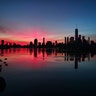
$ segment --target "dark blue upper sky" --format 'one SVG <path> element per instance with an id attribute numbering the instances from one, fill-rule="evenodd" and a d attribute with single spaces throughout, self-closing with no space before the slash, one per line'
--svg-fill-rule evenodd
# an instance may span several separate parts
<path id="1" fill-rule="evenodd" d="M 96 0 L 0 0 L 0 25 L 14 28 L 23 29 L 28 27 L 32 28 L 36 27 L 43 28 L 43 29 L 48 31 L 49 33 L 56 32 L 57 35 L 74 35 L 74 30 L 76 26 L 77 23 L 80 34 L 89 35 L 94 35 L 96 32 Z M 17 23 L 21 24 L 23 26 L 16 26 Z M 15 25 L 12 23 L 16 23 Z"/>

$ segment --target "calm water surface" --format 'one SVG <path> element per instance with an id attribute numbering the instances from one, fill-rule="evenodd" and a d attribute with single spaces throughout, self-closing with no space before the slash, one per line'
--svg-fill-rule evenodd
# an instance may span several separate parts
<path id="1" fill-rule="evenodd" d="M 77 54 L 62 52 L 54 50 L 38 49 L 7 49 L 3 50 L 0 50 L 1 55 L 0 56 L 0 96 L 33 96 L 37 95 L 38 96 L 43 95 L 52 96 L 56 95 L 61 96 L 70 96 L 72 95 L 81 96 L 85 95 L 96 96 L 96 55 L 92 53 L 81 53 Z"/>

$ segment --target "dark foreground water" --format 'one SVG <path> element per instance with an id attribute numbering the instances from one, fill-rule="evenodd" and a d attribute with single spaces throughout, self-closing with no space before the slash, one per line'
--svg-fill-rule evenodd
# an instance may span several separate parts
<path id="1" fill-rule="evenodd" d="M 0 50 L 1 55 L 0 56 L 0 96 L 45 96 L 90 96 L 96 96 L 96 55 L 93 53 L 75 53 L 71 52 L 71 53 L 62 52 L 54 50 L 50 50 L 34 49 L 7 49 L 5 50 Z"/>

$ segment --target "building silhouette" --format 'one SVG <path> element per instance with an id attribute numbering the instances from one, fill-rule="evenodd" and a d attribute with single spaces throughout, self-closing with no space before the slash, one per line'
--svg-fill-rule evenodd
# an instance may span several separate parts
<path id="1" fill-rule="evenodd" d="M 90 44 L 90 37 L 88 37 L 88 44 Z"/>
<path id="2" fill-rule="evenodd" d="M 29 47 L 30 46 L 31 49 L 33 46 L 33 44 L 31 40 Z"/>
<path id="3" fill-rule="evenodd" d="M 45 38 L 43 36 L 43 44 L 45 47 Z"/>
<path id="4" fill-rule="evenodd" d="M 76 27 L 75 32 L 75 39 L 77 42 L 78 38 L 78 29 Z"/>
<path id="5" fill-rule="evenodd" d="M 42 47 L 45 48 L 45 44 L 46 46 L 45 42 L 45 38 L 43 37 Z"/>
<path id="6" fill-rule="evenodd" d="M 1 40 L 1 46 L 4 46 L 4 40 Z"/>
<path id="7" fill-rule="evenodd" d="M 70 37 L 70 43 L 74 43 L 74 37 Z"/>
<path id="8" fill-rule="evenodd" d="M 65 36 L 65 46 L 67 43 L 66 37 Z"/>
<path id="9" fill-rule="evenodd" d="M 38 45 L 38 40 L 36 39 L 34 39 L 34 47 L 37 47 Z"/>
<path id="10" fill-rule="evenodd" d="M 47 41 L 46 44 L 46 48 L 52 48 L 52 42 L 51 41 Z"/>
<path id="11" fill-rule="evenodd" d="M 67 37 L 67 45 L 69 42 L 69 37 Z"/>
<path id="12" fill-rule="evenodd" d="M 79 35 L 79 39 L 81 40 L 81 35 Z"/>

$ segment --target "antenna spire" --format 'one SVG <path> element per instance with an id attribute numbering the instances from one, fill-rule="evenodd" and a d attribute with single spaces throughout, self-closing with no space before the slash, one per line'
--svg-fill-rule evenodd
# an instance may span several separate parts
<path id="1" fill-rule="evenodd" d="M 76 25 L 76 30 L 77 28 L 77 23 Z"/>

